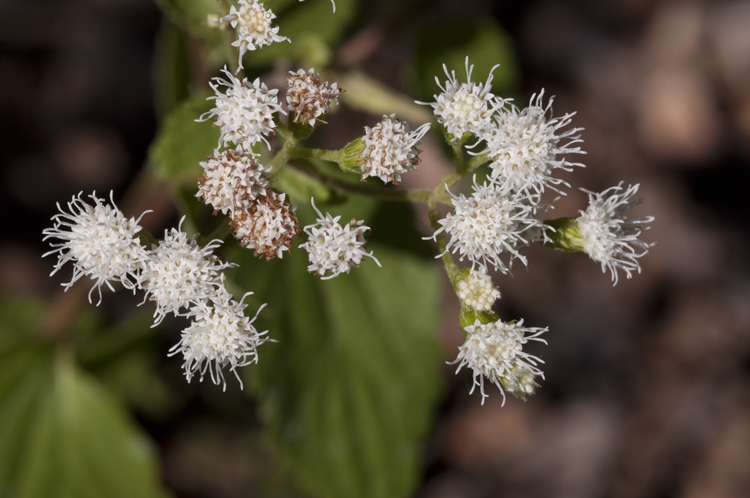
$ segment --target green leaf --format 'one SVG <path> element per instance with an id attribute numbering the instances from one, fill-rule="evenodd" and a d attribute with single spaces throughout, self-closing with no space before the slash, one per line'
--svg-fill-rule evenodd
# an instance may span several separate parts
<path id="1" fill-rule="evenodd" d="M 245 369 L 250 384 L 259 388 L 262 416 L 288 465 L 306 488 L 321 497 L 399 498 L 409 496 L 419 481 L 421 444 L 430 426 L 432 409 L 439 392 L 439 352 L 433 336 L 438 317 L 439 281 L 434 263 L 383 245 L 370 244 L 383 268 L 368 260 L 350 273 L 325 281 L 307 272 L 305 252 L 295 252 L 261 278 L 269 307 L 259 320 L 259 326 L 270 329 L 270 336 L 279 342 L 262 345 L 259 366 Z"/>
<path id="2" fill-rule="evenodd" d="M 170 112 L 182 101 L 190 95 L 190 65 L 184 35 L 179 28 L 165 17 L 162 21 L 156 36 L 153 72 L 154 76 L 155 102 L 157 113 L 160 118 Z"/>
<path id="3" fill-rule="evenodd" d="M 196 182 L 203 171 L 198 163 L 205 160 L 207 155 L 212 155 L 218 144 L 220 133 L 219 129 L 212 126 L 211 122 L 195 122 L 199 117 L 213 107 L 213 100 L 205 100 L 210 94 L 198 94 L 185 101 L 166 116 L 162 126 L 149 150 L 149 157 L 155 172 L 158 176 L 177 184 Z"/>
<path id="4" fill-rule="evenodd" d="M 492 67 L 501 64 L 494 72 L 493 93 L 502 96 L 516 87 L 519 81 L 519 71 L 512 39 L 495 20 L 488 18 L 451 21 L 421 29 L 417 34 L 417 47 L 412 64 L 407 67 L 413 68 L 410 77 L 412 93 L 421 100 L 430 101 L 432 96 L 440 91 L 435 82 L 435 76 L 443 83 L 446 79 L 443 67 L 444 63 L 449 71 L 455 71 L 457 78 L 462 82 L 466 81 L 465 58 L 469 56 L 469 62 L 475 66 L 472 75 L 472 81 L 484 83 Z"/>
<path id="5" fill-rule="evenodd" d="M 0 305 L 0 339 L 5 346 L 0 353 L 0 446 L 0 496 L 18 498 L 61 498 L 156 497 L 166 496 L 159 482 L 156 456 L 150 444 L 114 399 L 94 381 L 76 367 L 69 353 L 38 341 L 31 334 L 40 307 L 37 303 L 7 302 Z M 18 338 L 8 347 L 7 337 Z"/>

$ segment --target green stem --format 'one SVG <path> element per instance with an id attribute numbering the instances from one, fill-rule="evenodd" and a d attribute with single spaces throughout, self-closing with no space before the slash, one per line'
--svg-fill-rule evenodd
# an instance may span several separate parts
<path id="1" fill-rule="evenodd" d="M 438 250 L 441 254 L 441 258 L 443 262 L 445 271 L 452 283 L 460 269 L 454 262 L 450 253 L 447 249 L 447 244 L 445 232 L 440 232 L 434 237 L 438 245 Z M 428 202 L 429 216 L 432 226 L 437 231 L 440 227 L 439 220 L 440 218 L 439 205 L 436 199 L 433 198 Z"/>
<path id="2" fill-rule="evenodd" d="M 474 171 L 480 166 L 486 163 L 490 160 L 489 151 L 488 151 L 473 157 L 468 163 L 467 166 L 467 171 Z"/>

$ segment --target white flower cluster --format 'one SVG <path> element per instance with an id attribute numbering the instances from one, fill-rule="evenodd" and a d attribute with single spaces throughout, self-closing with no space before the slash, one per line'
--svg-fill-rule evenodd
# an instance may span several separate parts
<path id="1" fill-rule="evenodd" d="M 451 194 L 455 210 L 439 221 L 440 227 L 435 233 L 432 238 L 444 231 L 451 237 L 446 246 L 446 251 L 459 254 L 459 260 L 466 258 L 472 263 L 472 269 L 479 268 L 486 271 L 489 265 L 504 273 L 508 273 L 514 259 L 518 259 L 527 264 L 526 258 L 520 254 L 519 249 L 533 241 L 527 234 L 541 225 L 531 205 L 524 203 L 521 194 L 512 192 L 504 194 L 492 183 L 477 185 L 475 180 L 473 193 L 468 197 L 461 194 L 457 196 Z M 510 254 L 510 259 L 507 264 L 500 257 L 506 252 Z"/>
<path id="2" fill-rule="evenodd" d="M 182 352 L 185 360 L 183 367 L 189 382 L 195 372 L 200 372 L 201 376 L 209 369 L 213 381 L 218 384 L 220 380 L 226 386 L 221 369 L 228 364 L 237 376 L 236 368 L 258 360 L 256 348 L 267 340 L 266 332 L 258 333 L 244 314 L 245 305 L 235 302 L 224 286 L 222 270 L 236 265 L 222 262 L 212 252 L 222 241 L 215 240 L 203 247 L 181 230 L 182 220 L 177 229 L 166 230 L 164 239 L 149 250 L 144 249 L 136 234 L 142 229 L 134 219 L 127 219 L 119 209 L 92 194 L 93 206 L 82 201 L 79 193 L 68 205 L 69 214 L 58 205 L 61 213 L 53 217 L 55 227 L 44 230 L 45 239 L 54 237 L 64 241 L 53 245 L 56 249 L 46 254 L 59 253 L 53 274 L 69 261 L 73 263 L 73 279 L 65 285 L 66 290 L 77 280 L 87 274 L 95 283 L 93 289 L 99 289 L 101 303 L 101 286 L 105 284 L 114 291 L 111 282 L 119 281 L 127 288 L 144 290 L 147 299 L 156 302 L 155 325 L 159 324 L 167 314 L 193 317 L 194 323 L 183 332 L 181 342 L 173 348 L 173 353 Z"/>
<path id="3" fill-rule="evenodd" d="M 649 229 L 641 225 L 654 221 L 653 216 L 629 221 L 624 214 L 625 211 L 641 203 L 644 199 L 630 200 L 640 188 L 638 184 L 622 188 L 622 182 L 616 186 L 611 187 L 600 193 L 581 189 L 589 194 L 589 207 L 576 219 L 582 242 L 583 250 L 595 261 L 601 264 L 603 273 L 610 269 L 614 285 L 618 280 L 618 269 L 624 271 L 628 279 L 634 271 L 640 272 L 641 268 L 637 259 L 647 254 L 649 249 L 653 244 L 646 243 L 638 238 L 643 230 Z"/>
<path id="4" fill-rule="evenodd" d="M 297 207 L 285 201 L 286 194 L 280 194 L 269 190 L 267 195 L 259 198 L 250 209 L 242 211 L 233 217 L 231 223 L 235 238 L 246 248 L 253 249 L 256 256 L 263 256 L 268 260 L 276 257 L 283 258 L 283 252 L 289 250 L 299 230 L 299 224 L 295 212 Z"/>
<path id="5" fill-rule="evenodd" d="M 228 79 L 216 77 L 209 83 L 216 95 L 208 98 L 215 100 L 216 104 L 214 108 L 200 116 L 199 121 L 206 121 L 213 118 L 215 126 L 219 127 L 221 131 L 219 146 L 226 146 L 231 143 L 235 145 L 237 150 L 253 154 L 252 146 L 261 141 L 271 148 L 266 136 L 275 133 L 274 113 L 283 112 L 276 96 L 278 89 L 270 89 L 257 78 L 251 85 L 245 77 L 241 81 L 224 68 L 222 71 Z M 227 87 L 226 93 L 220 93 L 219 86 Z"/>
<path id="6" fill-rule="evenodd" d="M 471 270 L 467 276 L 459 281 L 456 285 L 456 291 L 457 295 L 464 305 L 472 308 L 476 311 L 490 311 L 496 300 L 501 297 L 499 289 L 494 285 L 490 276 L 482 269 L 478 271 Z"/>
<path id="7" fill-rule="evenodd" d="M 430 105 L 438 122 L 443 126 L 448 134 L 452 136 L 452 140 L 463 140 L 465 134 L 469 133 L 477 136 L 489 129 L 494 112 L 506 102 L 490 93 L 492 87 L 493 71 L 497 66 L 493 67 L 485 83 L 475 83 L 471 81 L 471 76 L 474 66 L 470 66 L 468 56 L 465 62 L 467 78 L 467 83 L 459 83 L 454 71 L 448 72 L 447 66 L 443 65 L 444 71 L 448 79 L 443 87 L 437 77 L 435 79 L 442 92 L 434 97 L 436 102 L 432 103 L 416 102 L 423 105 Z"/>
<path id="8" fill-rule="evenodd" d="M 230 22 L 232 27 L 236 29 L 239 38 L 231 45 L 239 48 L 239 68 L 243 68 L 242 59 L 247 50 L 252 51 L 275 42 L 287 41 L 291 42 L 288 38 L 278 35 L 279 28 L 272 25 L 272 21 L 276 18 L 275 14 L 262 3 L 257 0 L 238 0 L 239 9 L 231 5 L 229 15 L 222 17 L 219 22 Z"/>
<path id="9" fill-rule="evenodd" d="M 369 176 L 378 177 L 385 183 L 392 182 L 397 185 L 401 179 L 401 174 L 414 170 L 419 163 L 419 151 L 416 147 L 421 139 L 430 128 L 430 123 L 422 125 L 410 134 L 408 123 L 395 118 L 395 114 L 384 115 L 382 121 L 372 128 L 365 127 L 365 134 L 362 139 L 365 146 L 360 159 L 363 182 Z"/>
<path id="10" fill-rule="evenodd" d="M 523 327 L 523 320 L 507 323 L 497 321 L 483 324 L 478 320 L 472 325 L 465 327 L 468 336 L 464 344 L 459 347 L 459 355 L 453 364 L 458 363 L 457 373 L 464 365 L 472 369 L 474 380 L 470 393 L 479 385 L 483 403 L 487 395 L 484 390 L 484 379 L 486 378 L 500 389 L 505 404 L 505 388 L 513 394 L 522 398 L 528 394 L 532 394 L 536 386 L 535 377 L 544 378 L 542 371 L 537 366 L 542 360 L 523 351 L 523 346 L 530 341 L 547 342 L 538 337 L 548 328 L 531 328 Z"/>
<path id="11" fill-rule="evenodd" d="M 286 97 L 288 108 L 294 111 L 294 122 L 301 122 L 314 126 L 321 116 L 326 114 L 330 109 L 330 105 L 338 102 L 338 97 L 342 92 L 335 83 L 321 82 L 320 75 L 312 68 L 305 72 L 302 68 L 295 72 L 291 71 L 287 79 L 288 89 Z"/>
<path id="12" fill-rule="evenodd" d="M 311 199 L 311 203 L 318 216 L 315 224 L 304 227 L 304 231 L 308 236 L 308 241 L 300 246 L 308 251 L 310 264 L 307 271 L 318 274 L 324 280 L 336 277 L 342 273 L 349 273 L 351 266 L 358 267 L 364 256 L 370 257 L 380 266 L 379 261 L 373 256 L 372 252 L 368 253 L 364 249 L 365 240 L 364 233 L 370 230 L 363 222 L 352 219 L 349 223 L 342 227 L 338 222 L 341 216 L 333 218 L 328 212 L 324 216 L 314 204 L 314 199 Z"/>
<path id="13" fill-rule="evenodd" d="M 135 289 L 140 279 L 140 271 L 144 262 L 147 258 L 147 252 L 141 245 L 137 235 L 142 229 L 138 224 L 142 216 L 137 219 L 125 217 L 115 205 L 110 193 L 111 206 L 106 204 L 106 200 L 97 198 L 94 192 L 90 197 L 94 202 L 93 206 L 83 201 L 80 193 L 68 203 L 69 214 L 58 204 L 59 214 L 53 216 L 54 226 L 43 231 L 44 240 L 54 237 L 64 242 L 50 244 L 54 249 L 42 256 L 58 253 L 58 258 L 52 276 L 70 260 L 73 264 L 73 276 L 70 282 L 64 284 L 66 292 L 77 280 L 86 275 L 96 282 L 88 295 L 91 303 L 91 292 L 97 289 L 99 293 L 99 304 L 101 300 L 101 288 L 103 284 L 113 291 L 112 282 L 119 281 L 125 288 Z"/>

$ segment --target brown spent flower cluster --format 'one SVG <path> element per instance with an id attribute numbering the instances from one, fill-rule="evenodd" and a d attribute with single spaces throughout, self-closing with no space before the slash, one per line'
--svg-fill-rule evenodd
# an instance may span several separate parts
<path id="1" fill-rule="evenodd" d="M 285 201 L 285 194 L 280 194 L 271 189 L 270 168 L 266 168 L 256 159 L 245 153 L 239 154 L 233 151 L 227 151 L 212 157 L 201 163 L 205 171 L 198 185 L 197 198 L 214 207 L 214 215 L 219 211 L 230 214 L 232 233 L 243 247 L 253 249 L 256 256 L 263 255 L 267 260 L 283 256 L 283 252 L 289 249 L 300 229 L 295 213 L 296 207 Z"/>
<path id="2" fill-rule="evenodd" d="M 320 75 L 312 68 L 305 72 L 302 68 L 295 72 L 291 71 L 287 79 L 288 86 L 287 97 L 288 108 L 294 111 L 294 122 L 301 122 L 314 126 L 317 121 L 321 121 L 320 117 L 329 112 L 331 103 L 338 103 L 337 97 L 344 91 L 337 87 L 337 83 L 321 82 Z"/>

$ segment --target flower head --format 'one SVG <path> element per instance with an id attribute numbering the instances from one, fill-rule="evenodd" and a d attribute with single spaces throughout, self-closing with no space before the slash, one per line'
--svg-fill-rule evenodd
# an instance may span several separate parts
<path id="1" fill-rule="evenodd" d="M 276 17 L 271 10 L 266 8 L 264 4 L 256 0 L 238 0 L 239 10 L 232 4 L 229 15 L 222 17 L 219 22 L 230 22 L 233 28 L 237 29 L 238 39 L 231 45 L 239 48 L 239 68 L 242 68 L 242 58 L 247 50 L 252 51 L 275 42 L 290 41 L 288 38 L 278 35 L 279 27 L 272 26 L 272 22 Z"/>
<path id="2" fill-rule="evenodd" d="M 468 57 L 466 57 L 465 64 L 467 79 L 467 83 L 459 83 L 454 70 L 449 73 L 445 64 L 443 68 L 448 79 L 443 87 L 436 76 L 435 81 L 443 92 L 434 96 L 436 102 L 432 103 L 417 102 L 417 103 L 431 106 L 438 122 L 444 126 L 448 134 L 452 135 L 454 140 L 460 140 L 467 132 L 478 136 L 490 126 L 492 115 L 505 101 L 494 96 L 490 91 L 493 77 L 492 73 L 497 66 L 492 67 L 485 84 L 471 82 L 471 76 L 474 66 L 470 66 Z"/>
<path id="3" fill-rule="evenodd" d="M 155 323 L 159 324 L 168 313 L 180 314 L 179 310 L 202 301 L 207 301 L 216 295 L 217 289 L 221 284 L 223 279 L 219 272 L 237 265 L 222 262 L 212 253 L 220 244 L 221 240 L 214 240 L 201 249 L 194 237 L 188 239 L 187 233 L 180 231 L 184 216 L 177 229 L 165 230 L 164 239 L 151 249 L 143 266 L 141 284 L 146 293 L 146 298 L 156 302 Z"/>
<path id="4" fill-rule="evenodd" d="M 460 346 L 457 359 L 452 364 L 459 363 L 457 372 L 465 365 L 472 369 L 474 380 L 470 393 L 479 385 L 483 403 L 487 395 L 484 390 L 484 379 L 486 378 L 500 389 L 503 396 L 503 405 L 505 400 L 504 384 L 511 393 L 523 396 L 532 392 L 535 385 L 534 378 L 538 376 L 545 377 L 537 366 L 542 360 L 523 351 L 523 346 L 530 340 L 547 343 L 538 337 L 549 328 L 531 328 L 523 327 L 523 320 L 506 323 L 499 321 L 482 324 L 478 319 L 473 325 L 465 327 L 468 336 L 464 344 Z"/>
<path id="5" fill-rule="evenodd" d="M 290 75 L 287 79 L 288 84 L 287 99 L 288 108 L 294 111 L 294 122 L 302 122 L 314 126 L 321 116 L 326 114 L 330 109 L 330 105 L 338 102 L 338 97 L 343 91 L 337 88 L 337 83 L 320 82 L 320 75 L 312 68 L 307 72 L 300 68 L 297 72 L 290 71 Z"/>
<path id="6" fill-rule="evenodd" d="M 230 150 L 221 154 L 215 151 L 215 155 L 200 163 L 204 170 L 204 174 L 198 184 L 198 192 L 195 196 L 224 214 L 229 212 L 233 215 L 237 212 L 248 209 L 261 196 L 266 195 L 269 190 L 271 182 L 269 176 L 271 170 L 263 166 L 255 159 L 246 154 L 237 154 Z"/>
<path id="7" fill-rule="evenodd" d="M 235 78 L 226 68 L 221 71 L 229 78 L 214 77 L 209 84 L 217 95 L 207 98 L 216 100 L 216 106 L 201 116 L 197 121 L 206 121 L 213 118 L 214 124 L 220 128 L 219 146 L 233 143 L 238 150 L 253 154 L 251 146 L 261 141 L 270 146 L 265 136 L 275 133 L 274 112 L 283 112 L 276 96 L 278 89 L 269 89 L 257 78 L 251 85 L 245 77 L 241 80 Z M 219 92 L 219 86 L 227 87 L 226 94 Z"/>
<path id="8" fill-rule="evenodd" d="M 519 253 L 518 249 L 530 243 L 529 232 L 541 223 L 535 216 L 533 207 L 525 203 L 525 198 L 517 193 L 500 193 L 494 184 L 485 184 L 478 186 L 475 178 L 474 191 L 468 198 L 461 193 L 458 197 L 451 194 L 455 210 L 439 221 L 441 227 L 433 234 L 433 239 L 444 230 L 450 237 L 445 250 L 460 254 L 460 261 L 467 257 L 472 263 L 472 268 L 478 266 L 485 269 L 489 266 L 506 273 L 515 258 L 519 259 L 526 265 L 526 258 Z M 505 252 L 510 253 L 510 261 L 507 265 L 499 257 Z"/>
<path id="9" fill-rule="evenodd" d="M 552 176 L 555 170 L 571 171 L 572 166 L 583 166 L 579 163 L 572 163 L 558 155 L 573 153 L 586 153 L 571 145 L 582 142 L 577 134 L 582 128 L 572 128 L 561 132 L 571 121 L 571 117 L 576 113 L 567 114 L 559 118 L 551 118 L 552 97 L 544 107 L 542 100 L 544 91 L 537 96 L 532 96 L 529 107 L 521 110 L 514 106 L 502 110 L 481 136 L 487 143 L 487 150 L 492 160 L 491 167 L 491 178 L 506 191 L 525 191 L 534 200 L 548 186 L 559 192 L 555 186 L 568 183 Z"/>
<path id="10" fill-rule="evenodd" d="M 137 279 L 140 266 L 146 256 L 146 250 L 141 246 L 137 234 L 142 229 L 138 224 L 141 219 L 127 218 L 115 205 L 110 193 L 111 206 L 106 204 L 106 200 L 97 198 L 94 192 L 90 197 L 94 202 L 93 206 L 83 201 L 80 193 L 68 203 L 69 214 L 58 205 L 61 214 L 53 215 L 54 227 L 43 230 L 44 240 L 53 237 L 64 242 L 50 244 L 54 249 L 43 256 L 58 253 L 58 259 L 51 275 L 60 270 L 67 261 L 73 261 L 73 276 L 70 282 L 64 284 L 66 292 L 82 276 L 88 276 L 95 282 L 89 294 L 89 302 L 94 289 L 98 289 L 101 303 L 101 286 L 106 284 L 113 291 L 111 282 L 118 281 L 127 289 L 134 289 L 135 285 L 131 278 Z"/>
<path id="11" fill-rule="evenodd" d="M 416 147 L 421 139 L 430 128 L 430 123 L 424 124 L 410 134 L 408 123 L 395 118 L 395 113 L 389 116 L 385 115 L 382 121 L 372 128 L 366 127 L 363 139 L 365 146 L 361 156 L 362 164 L 361 168 L 363 181 L 369 176 L 378 177 L 385 183 L 391 182 L 398 184 L 401 179 L 401 174 L 414 170 L 419 163 L 419 151 Z"/>
<path id="12" fill-rule="evenodd" d="M 308 271 L 316 273 L 324 280 L 332 278 L 342 273 L 349 273 L 351 266 L 358 266 L 364 256 L 370 257 L 380 266 L 379 261 L 373 256 L 372 252 L 368 253 L 364 249 L 365 240 L 363 234 L 370 230 L 363 222 L 353 219 L 343 227 L 338 223 L 340 216 L 334 218 L 328 213 L 323 215 L 314 204 L 314 199 L 311 200 L 312 205 L 319 217 L 315 224 L 304 227 L 304 231 L 308 236 L 308 241 L 300 246 L 309 252 L 309 262 Z"/>
<path id="13" fill-rule="evenodd" d="M 246 248 L 253 249 L 256 256 L 264 256 L 268 261 L 274 257 L 282 258 L 284 251 L 289 250 L 299 230 L 299 224 L 295 212 L 297 207 L 285 201 L 285 194 L 279 194 L 270 190 L 267 195 L 261 198 L 249 209 L 236 214 L 233 218 L 231 223 L 235 238 Z"/>
<path id="14" fill-rule="evenodd" d="M 169 356 L 181 353 L 184 360 L 183 367 L 188 383 L 195 374 L 200 374 L 200 382 L 208 370 L 212 382 L 217 385 L 221 383 L 226 391 L 226 383 L 222 369 L 228 364 L 242 386 L 242 382 L 236 369 L 257 362 L 257 347 L 269 340 L 265 335 L 267 331 L 259 332 L 252 325 L 258 314 L 251 320 L 244 315 L 245 304 L 234 300 L 222 285 L 211 299 L 211 304 L 205 301 L 201 301 L 193 306 L 188 314 L 193 320 L 190 326 L 183 331 L 179 343 L 171 348 Z M 265 304 L 259 308 L 258 313 L 264 308 Z"/>
<path id="15" fill-rule="evenodd" d="M 641 203 L 644 199 L 630 200 L 638 192 L 639 184 L 633 185 L 623 188 L 621 182 L 617 186 L 611 187 L 600 193 L 581 189 L 589 194 L 589 206 L 576 220 L 580 234 L 582 249 L 595 261 L 601 264 L 603 272 L 610 270 L 614 284 L 618 282 L 618 270 L 624 271 L 627 277 L 631 279 L 633 270 L 640 273 L 641 269 L 637 258 L 646 255 L 651 244 L 644 242 L 638 238 L 643 230 L 649 228 L 641 226 L 654 220 L 651 216 L 629 221 L 624 214 L 625 211 Z"/>
<path id="16" fill-rule="evenodd" d="M 490 311 L 496 300 L 500 298 L 501 294 L 498 288 L 494 286 L 491 277 L 481 267 L 479 271 L 471 270 L 469 274 L 458 282 L 456 286 L 456 291 L 459 298 L 465 306 L 469 306 L 478 311 Z"/>

